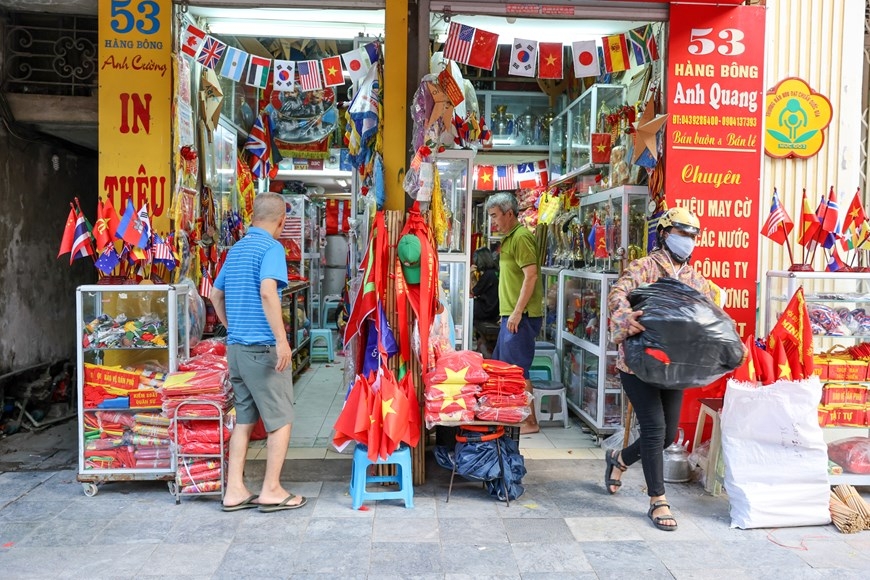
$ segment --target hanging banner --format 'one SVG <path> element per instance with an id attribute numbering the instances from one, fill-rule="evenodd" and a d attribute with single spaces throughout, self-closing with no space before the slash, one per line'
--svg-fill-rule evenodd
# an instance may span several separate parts
<path id="1" fill-rule="evenodd" d="M 765 8 L 757 6 L 721 6 L 672 4 L 668 55 L 667 92 L 669 120 L 667 127 L 665 193 L 669 207 L 684 206 L 696 212 L 703 226 L 691 262 L 703 275 L 725 289 L 724 307 L 737 323 L 741 336 L 755 335 L 759 211 L 764 205 L 761 201 L 760 183 L 763 149 L 761 129 L 764 111 L 764 76 Z"/>
<path id="2" fill-rule="evenodd" d="M 170 108 L 172 92 L 172 0 L 99 0 L 99 47 L 98 51 L 99 101 L 99 168 L 100 200 L 110 199 L 115 208 L 125 208 L 129 199 L 137 209 L 147 205 L 151 215 L 151 227 L 163 237 L 169 233 L 170 174 L 172 149 Z"/>

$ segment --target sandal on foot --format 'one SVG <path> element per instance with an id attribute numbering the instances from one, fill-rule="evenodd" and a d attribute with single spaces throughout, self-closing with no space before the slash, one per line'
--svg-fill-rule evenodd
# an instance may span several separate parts
<path id="1" fill-rule="evenodd" d="M 664 500 L 660 500 L 651 504 L 647 515 L 656 527 L 661 530 L 668 531 L 675 531 L 678 526 L 672 513 L 664 516 L 653 516 L 653 512 L 657 509 L 665 507 L 670 508 L 670 504 Z M 669 520 L 673 521 L 675 523 L 669 524 L 662 523 Z"/>
<path id="2" fill-rule="evenodd" d="M 621 480 L 612 479 L 613 468 L 619 469 L 622 473 L 627 470 L 628 467 L 618 461 L 617 456 L 618 452 L 614 450 L 605 454 L 606 465 L 605 476 L 605 481 L 608 493 L 612 495 L 616 493 L 617 490 L 611 490 L 611 487 L 619 488 L 622 484 Z"/>

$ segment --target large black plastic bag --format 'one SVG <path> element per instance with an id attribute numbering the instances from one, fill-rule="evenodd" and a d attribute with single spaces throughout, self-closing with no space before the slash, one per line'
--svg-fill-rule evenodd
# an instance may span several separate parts
<path id="1" fill-rule="evenodd" d="M 738 367 L 744 355 L 743 345 L 731 317 L 700 292 L 674 279 L 665 277 L 652 284 L 635 289 L 628 297 L 633 310 L 643 310 L 639 321 L 645 328 L 644 332 L 628 337 L 624 343 L 625 360 L 628 367 L 643 381 L 667 389 L 683 389 L 708 385 Z"/>

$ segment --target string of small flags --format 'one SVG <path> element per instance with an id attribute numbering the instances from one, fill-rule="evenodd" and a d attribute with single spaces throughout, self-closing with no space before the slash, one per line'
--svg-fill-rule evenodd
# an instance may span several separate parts
<path id="1" fill-rule="evenodd" d="M 353 84 L 362 79 L 372 65 L 378 61 L 380 49 L 378 42 L 372 42 L 348 52 L 318 60 L 295 61 L 271 59 L 253 55 L 235 47 L 231 47 L 192 24 L 188 24 L 182 35 L 181 51 L 202 65 L 236 82 L 244 81 L 247 85 L 263 89 L 267 88 L 269 76 L 273 73 L 273 89 L 277 91 L 292 91 L 296 83 L 303 92 L 320 90 L 326 87 L 345 85 L 345 70 Z"/>
<path id="2" fill-rule="evenodd" d="M 548 160 L 540 160 L 532 162 L 527 162 L 511 165 L 475 165 L 473 174 L 474 188 L 482 191 L 511 190 L 531 188 L 548 185 Z"/>
<path id="3" fill-rule="evenodd" d="M 581 78 L 627 70 L 659 59 L 658 47 L 652 25 L 647 24 L 623 33 L 602 37 L 601 46 L 597 46 L 595 40 L 576 41 L 571 44 L 574 77 Z M 535 77 L 543 79 L 563 79 L 563 44 L 559 42 L 539 42 L 535 40 L 515 38 L 512 44 L 508 74 L 514 76 Z M 446 42 L 444 46 L 444 58 L 463 64 L 487 70 L 492 69 L 498 43 L 498 34 L 485 31 L 455 21 L 450 23 Z"/>

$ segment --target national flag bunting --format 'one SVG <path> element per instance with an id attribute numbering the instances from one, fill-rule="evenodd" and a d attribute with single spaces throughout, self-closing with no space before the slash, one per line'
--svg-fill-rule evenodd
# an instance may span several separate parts
<path id="1" fill-rule="evenodd" d="M 324 85 L 328 87 L 340 85 L 344 85 L 344 77 L 341 62 L 341 57 L 337 56 L 321 59 L 321 64 L 323 72 Z"/>
<path id="2" fill-rule="evenodd" d="M 498 34 L 479 29 L 475 29 L 473 45 L 467 64 L 485 70 L 492 70 L 495 56 L 498 46 Z"/>
<path id="3" fill-rule="evenodd" d="M 205 40 L 197 57 L 196 58 L 197 62 L 210 69 L 215 70 L 226 48 L 224 43 L 211 36 L 206 36 Z"/>
<path id="4" fill-rule="evenodd" d="M 786 243 L 794 225 L 778 198 L 777 190 L 774 188 L 772 203 L 769 215 L 761 230 L 760 234 L 768 238 L 781 245 Z"/>
<path id="5" fill-rule="evenodd" d="M 470 54 L 475 30 L 473 27 L 462 24 L 455 21 L 451 21 L 448 31 L 447 40 L 443 50 L 444 58 L 466 64 Z"/>
<path id="6" fill-rule="evenodd" d="M 186 28 L 183 34 L 183 38 L 181 44 L 181 49 L 183 53 L 193 58 L 195 58 L 205 39 L 205 32 L 192 24 L 189 24 Z"/>
<path id="7" fill-rule="evenodd" d="M 306 92 L 311 91 L 320 90 L 322 87 L 318 61 L 314 60 L 296 62 L 296 67 L 299 77 L 299 81 L 302 91 Z"/>
<path id="8" fill-rule="evenodd" d="M 516 190 L 516 185 L 514 173 L 514 166 L 500 166 L 502 165 L 496 167 L 496 188 L 500 190 Z"/>
<path id="9" fill-rule="evenodd" d="M 585 41 L 577 41 L 572 43 L 574 73 L 576 78 L 590 77 L 599 75 L 599 66 L 598 53 L 594 40 L 589 40 Z"/>
<path id="10" fill-rule="evenodd" d="M 511 57 L 508 74 L 517 76 L 534 77 L 536 72 L 538 41 L 522 39 L 516 38 L 513 43 L 511 50 Z"/>
<path id="11" fill-rule="evenodd" d="M 268 81 L 271 65 L 271 59 L 260 57 L 255 55 L 251 55 L 246 80 L 246 85 L 257 87 L 264 90 L 268 85 Z"/>
<path id="12" fill-rule="evenodd" d="M 379 60 L 379 44 L 374 41 L 354 50 L 342 54 L 341 57 L 352 82 L 356 82 L 364 78 L 370 67 Z"/>
<path id="13" fill-rule="evenodd" d="M 539 71 L 538 76 L 542 79 L 563 79 L 563 46 L 561 42 L 552 43 L 548 42 L 542 42 L 539 46 Z"/>
<path id="14" fill-rule="evenodd" d="M 628 31 L 628 43 L 630 47 L 631 57 L 635 65 L 639 66 L 657 59 L 658 55 L 656 43 L 651 24 L 647 25 Z"/>
<path id="15" fill-rule="evenodd" d="M 273 89 L 279 91 L 292 91 L 295 85 L 295 62 L 286 60 L 274 60 Z"/>
<path id="16" fill-rule="evenodd" d="M 220 71 L 220 75 L 226 78 L 229 78 L 239 83 L 243 75 L 248 58 L 248 53 L 234 47 L 227 47 L 225 56 Z"/>
<path id="17" fill-rule="evenodd" d="M 630 67 L 628 52 L 625 35 L 623 34 L 607 36 L 602 38 L 605 68 L 606 72 L 618 72 L 626 70 Z"/>
<path id="18" fill-rule="evenodd" d="M 489 165 L 479 165 L 476 169 L 475 189 L 486 191 L 493 191 L 495 188 L 494 173 L 494 167 Z"/>

